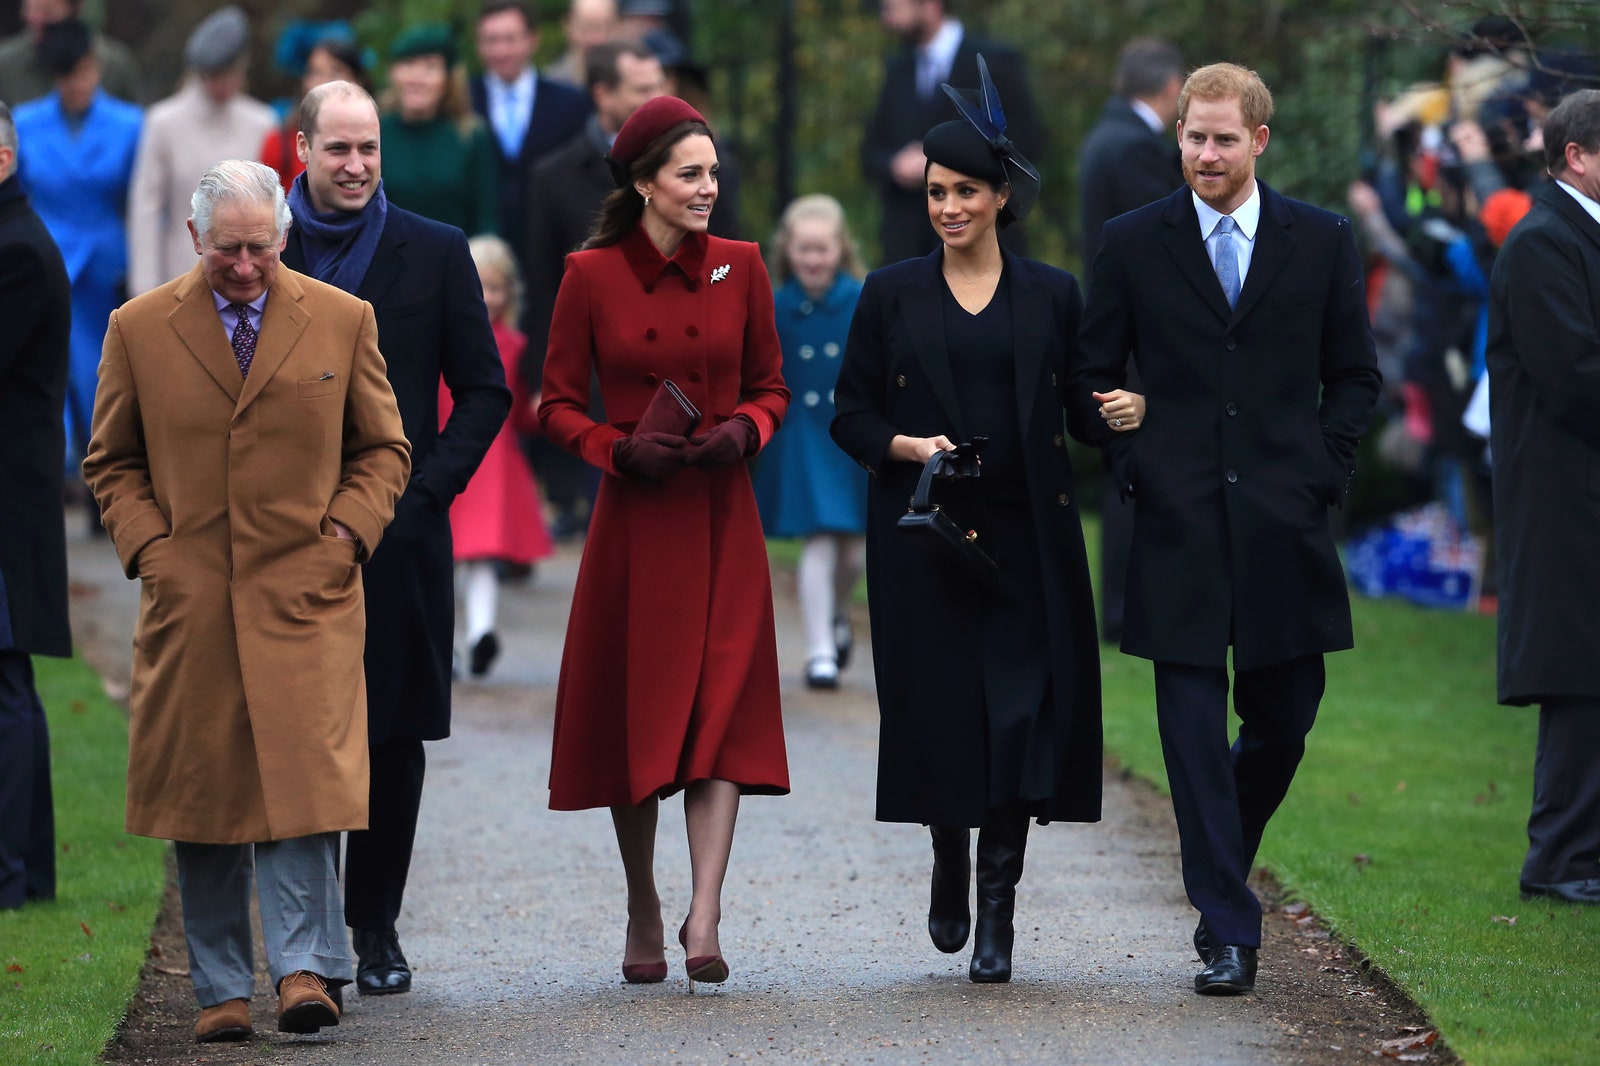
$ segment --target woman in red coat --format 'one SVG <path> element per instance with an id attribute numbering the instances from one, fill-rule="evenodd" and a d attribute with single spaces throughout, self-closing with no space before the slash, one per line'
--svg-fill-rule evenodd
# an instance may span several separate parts
<path id="1" fill-rule="evenodd" d="M 570 254 L 554 310 L 542 385 L 541 421 L 546 437 L 604 472 L 580 567 L 558 690 L 550 786 L 552 809 L 610 807 L 627 880 L 629 922 L 622 974 L 630 983 L 664 980 L 663 924 L 652 868 L 659 799 L 683 790 L 693 882 L 691 909 L 679 932 L 690 981 L 722 981 L 729 973 L 718 942 L 721 892 L 741 793 L 785 794 L 789 786 L 780 711 L 775 635 L 768 561 L 746 461 L 771 438 L 788 406 L 770 284 L 757 245 L 708 237 L 707 224 L 717 193 L 715 148 L 701 114 L 678 99 L 663 96 L 640 107 L 619 132 L 608 161 L 620 187 L 607 201 L 583 250 Z M 661 431 L 635 430 L 651 402 L 669 401 L 670 380 L 700 414 Z M 596 423 L 589 414 L 591 373 L 597 374 L 609 423 Z"/>

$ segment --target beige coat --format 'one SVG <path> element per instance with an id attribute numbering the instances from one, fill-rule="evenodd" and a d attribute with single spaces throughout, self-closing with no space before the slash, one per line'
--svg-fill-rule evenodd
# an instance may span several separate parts
<path id="1" fill-rule="evenodd" d="M 371 305 L 283 267 L 267 297 L 251 373 L 243 380 L 203 274 L 197 265 L 190 273 L 126 304 L 112 315 L 104 346 L 85 474 L 126 573 L 142 581 L 140 615 L 134 641 L 126 828 L 134 834 L 204 843 L 261 842 L 367 825 L 368 763 L 363 654 L 365 623 L 359 562 L 376 547 L 409 475 L 409 448 L 379 350 Z M 362 549 L 333 535 L 333 519 L 356 533 Z"/>
<path id="2" fill-rule="evenodd" d="M 184 223 L 190 216 L 190 199 L 204 173 L 216 163 L 229 159 L 259 160 L 266 134 L 280 124 L 272 108 L 241 93 L 219 107 L 206 96 L 196 77 L 192 77 L 177 93 L 151 106 L 146 115 L 129 189 L 127 219 L 128 241 L 128 288 L 130 295 L 146 292 L 188 271 L 195 261 L 194 245 Z"/>

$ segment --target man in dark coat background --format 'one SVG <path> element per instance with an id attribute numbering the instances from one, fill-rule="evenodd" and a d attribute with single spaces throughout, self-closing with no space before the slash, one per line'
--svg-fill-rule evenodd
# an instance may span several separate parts
<path id="1" fill-rule="evenodd" d="M 1287 792 L 1324 690 L 1324 653 L 1353 646 L 1346 582 L 1330 531 L 1329 507 L 1341 505 L 1380 385 L 1359 260 L 1349 221 L 1278 194 L 1255 179 L 1255 160 L 1267 146 L 1272 98 L 1254 71 L 1219 63 L 1191 73 L 1180 97 L 1179 139 L 1188 188 L 1106 223 L 1080 336 L 1084 360 L 1072 377 L 1069 413 L 1073 435 L 1101 447 L 1119 487 L 1137 500 L 1122 651 L 1154 661 L 1157 714 L 1181 846 L 1185 888 L 1201 917 L 1194 941 L 1205 967 L 1194 981 L 1201 994 L 1238 994 L 1254 988 L 1262 909 L 1246 882 L 1265 826 Z M 1139 431 L 1115 435 L 1099 416 L 1100 395 L 1123 386 L 1129 353 L 1138 361 L 1148 409 Z M 1240 735 L 1231 752 L 1227 741 L 1228 646 Z"/>
<path id="2" fill-rule="evenodd" d="M 1178 151 L 1167 135 L 1177 117 L 1178 99 L 1185 71 L 1182 55 L 1172 44 L 1155 38 L 1137 38 L 1123 45 L 1113 76 L 1113 94 L 1081 147 L 1079 175 L 1084 278 L 1089 278 L 1107 220 L 1167 196 L 1184 183 Z M 1108 480 L 1101 495 L 1100 592 L 1100 625 L 1102 639 L 1109 644 L 1121 641 L 1127 561 L 1132 539 L 1134 503 L 1123 499 L 1116 485 Z M 1128 390 L 1142 392 L 1136 369 L 1130 364 Z"/>
<path id="3" fill-rule="evenodd" d="M 479 9 L 476 44 L 486 73 L 471 80 L 469 88 L 472 106 L 488 126 L 497 168 L 499 235 L 511 245 L 525 271 L 527 269 L 525 204 L 529 201 L 529 176 L 535 162 L 580 132 L 591 107 L 584 92 L 541 76 L 531 63 L 539 45 L 538 25 L 524 0 L 486 0 Z"/>
<path id="4" fill-rule="evenodd" d="M 65 531 L 62 498 L 66 456 L 63 418 L 69 362 L 70 288 L 62 257 L 16 176 L 18 140 L 10 109 L 0 101 L 0 910 L 55 897 L 55 843 L 48 729 L 35 685 L 30 655 L 70 656 Z"/>
<path id="5" fill-rule="evenodd" d="M 617 188 L 605 159 L 622 125 L 642 103 L 666 93 L 665 73 L 659 59 L 642 43 L 619 39 L 593 48 L 586 59 L 585 80 L 595 109 L 577 135 L 534 165 L 529 182 L 524 268 L 526 289 L 524 323 L 529 342 L 519 371 L 532 397 L 540 394 L 552 312 L 563 275 L 566 255 L 583 244 L 606 198 Z M 577 507 L 582 498 L 591 509 L 599 483 L 598 470 L 540 436 L 529 441 L 529 455 L 553 510 L 556 536 L 572 536 L 586 525 L 588 515 Z"/>
<path id="6" fill-rule="evenodd" d="M 887 59 L 883 86 L 862 142 L 861 157 L 865 178 L 879 187 L 882 203 L 880 224 L 881 264 L 927 255 L 940 241 L 928 219 L 924 182 L 925 159 L 920 142 L 926 130 L 957 115 L 954 106 L 939 88 L 941 83 L 971 86 L 979 84 L 977 57 L 982 52 L 1000 98 L 1005 102 L 1006 132 L 1024 156 L 1038 165 L 1044 146 L 1044 129 L 1037 116 L 1021 53 L 1008 45 L 967 32 L 960 20 L 951 14 L 955 0 L 881 0 L 881 21 L 902 43 Z M 1002 246 L 1018 255 L 1026 254 L 1023 226 L 1012 225 L 1002 232 Z"/>
<path id="7" fill-rule="evenodd" d="M 297 150 L 308 167 L 289 196 L 295 221 L 282 262 L 372 303 L 380 346 L 412 451 L 412 476 L 379 549 L 364 568 L 367 620 L 365 660 L 371 760 L 370 828 L 349 834 L 346 852 L 346 919 L 359 960 L 356 987 L 366 995 L 408 991 L 412 977 L 395 930 L 407 877 L 425 770 L 424 741 L 448 737 L 454 601 L 449 504 L 466 485 L 507 415 L 511 399 L 467 243 L 463 233 L 386 203 L 381 191 L 381 147 L 376 105 L 365 91 L 345 81 L 312 89 L 302 104 Z M 454 406 L 444 427 L 438 425 L 440 378 L 450 390 Z"/>
<path id="8" fill-rule="evenodd" d="M 1540 706 L 1528 852 L 1519 878 L 1523 898 L 1548 897 L 1591 905 L 1600 903 L 1600 673 L 1594 662 L 1600 643 L 1600 364 L 1600 90 L 1582 90 L 1567 97 L 1548 115 L 1543 128 L 1546 161 L 1551 178 L 1501 249 L 1492 274 L 1487 360 L 1490 385 L 1492 477 L 1499 590 L 1498 698 L 1503 704 Z"/>

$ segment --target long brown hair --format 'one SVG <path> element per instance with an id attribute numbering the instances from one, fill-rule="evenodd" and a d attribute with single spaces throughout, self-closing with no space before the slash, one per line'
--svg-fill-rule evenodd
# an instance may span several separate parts
<path id="1" fill-rule="evenodd" d="M 602 248 L 618 243 L 641 221 L 645 201 L 635 187 L 635 182 L 652 177 L 668 160 L 676 144 L 692 135 L 712 136 L 705 123 L 690 120 L 677 123 L 649 144 L 635 159 L 629 168 L 627 182 L 607 197 L 582 249 Z"/>

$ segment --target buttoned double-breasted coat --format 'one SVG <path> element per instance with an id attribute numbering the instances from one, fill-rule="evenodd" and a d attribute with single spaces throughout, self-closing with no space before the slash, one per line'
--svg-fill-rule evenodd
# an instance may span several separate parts
<path id="1" fill-rule="evenodd" d="M 770 282 L 756 245 L 688 233 L 670 262 L 637 227 L 617 245 L 571 254 L 557 300 L 544 372 L 540 417 L 547 438 L 604 471 L 580 566 L 558 688 L 551 774 L 551 807 L 561 809 L 636 804 L 706 778 L 730 781 L 749 793 L 785 793 L 789 785 L 781 719 L 771 584 L 763 536 L 746 462 L 682 469 L 658 486 L 620 475 L 611 446 L 630 432 L 666 378 L 678 385 L 702 414 L 699 433 L 741 414 L 753 421 L 763 446 L 777 429 L 787 408 Z M 597 371 L 608 424 L 589 417 L 591 373 Z"/>
<path id="2" fill-rule="evenodd" d="M 368 764 L 362 649 L 365 629 L 360 561 L 378 546 L 409 473 L 409 449 L 384 368 L 370 305 L 281 267 L 267 296 L 251 371 L 243 377 L 202 270 L 196 269 L 131 301 L 112 314 L 105 339 L 90 449 L 83 468 L 125 572 L 141 581 L 140 613 L 134 639 L 126 828 L 133 834 L 204 843 L 262 842 L 357 828 L 367 824 Z M 362 547 L 335 535 L 333 520 L 350 527 Z"/>
<path id="3" fill-rule="evenodd" d="M 876 814 L 879 820 L 981 826 L 994 798 L 985 768 L 991 740 L 985 713 L 984 596 L 951 567 L 935 565 L 896 526 L 917 486 L 922 465 L 886 458 L 894 435 L 970 440 L 942 327 L 942 249 L 869 273 L 857 306 L 835 392 L 834 441 L 868 470 L 867 564 L 875 675 L 881 716 Z M 1100 675 L 1093 602 L 1072 467 L 1065 445 L 1063 403 L 1082 303 L 1076 280 L 1062 270 L 1003 252 L 1011 299 L 1018 425 L 1035 557 L 1010 556 L 1002 563 L 1042 588 L 1050 698 L 1035 717 L 1049 717 L 1050 759 L 1051 795 L 1037 813 L 1046 820 L 1095 821 L 1100 817 L 1102 740 Z M 980 508 L 958 513 L 980 532 L 985 522 Z"/>
<path id="4" fill-rule="evenodd" d="M 1348 592 L 1329 525 L 1329 508 L 1341 504 L 1381 381 L 1368 324 L 1362 271 L 1348 219 L 1286 198 L 1260 182 L 1261 208 L 1254 249 L 1237 305 L 1230 310 L 1207 253 L 1189 188 L 1108 222 L 1091 279 L 1080 340 L 1084 358 L 1072 375 L 1069 413 L 1074 436 L 1103 448 L 1112 474 L 1137 503 L 1128 573 L 1122 651 L 1151 660 L 1224 667 L 1231 642 L 1235 669 L 1252 669 L 1353 646 Z M 1138 363 L 1148 414 L 1137 432 L 1116 434 L 1101 420 L 1092 393 L 1121 388 L 1130 354 Z"/>

